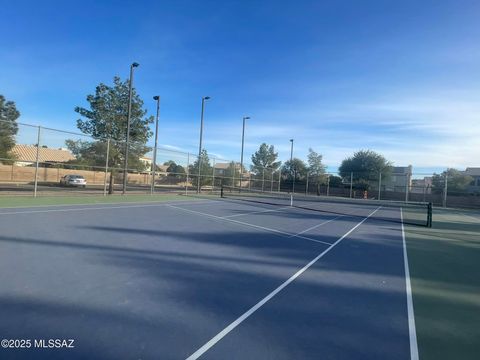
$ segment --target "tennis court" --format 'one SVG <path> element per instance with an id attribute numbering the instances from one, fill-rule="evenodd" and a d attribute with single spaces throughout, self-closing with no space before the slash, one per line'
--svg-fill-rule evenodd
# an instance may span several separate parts
<path id="1" fill-rule="evenodd" d="M 185 197 L 180 201 L 0 208 L 0 327 L 6 339 L 74 339 L 75 349 L 2 349 L 2 358 L 32 357 L 82 359 L 93 357 L 108 359 L 196 359 L 319 359 L 405 359 L 416 356 L 417 349 L 411 302 L 401 207 L 378 203 L 362 204 L 328 203 L 323 210 L 271 201 L 249 201 L 231 195 L 202 198 Z"/>

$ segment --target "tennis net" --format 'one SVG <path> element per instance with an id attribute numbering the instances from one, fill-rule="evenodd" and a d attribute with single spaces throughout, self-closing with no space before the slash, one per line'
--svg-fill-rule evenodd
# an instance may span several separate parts
<path id="1" fill-rule="evenodd" d="M 283 206 L 291 206 L 297 208 L 340 215 L 365 217 L 364 216 L 379 207 L 385 210 L 375 217 L 376 219 L 395 222 L 401 222 L 400 209 L 402 209 L 403 217 L 403 223 L 407 224 L 431 227 L 432 223 L 432 207 L 431 203 L 423 202 L 408 202 L 384 200 L 361 199 L 319 196 L 299 194 L 294 194 L 283 192 L 270 192 L 226 186 L 223 186 L 221 190 L 221 197 L 227 199 Z"/>

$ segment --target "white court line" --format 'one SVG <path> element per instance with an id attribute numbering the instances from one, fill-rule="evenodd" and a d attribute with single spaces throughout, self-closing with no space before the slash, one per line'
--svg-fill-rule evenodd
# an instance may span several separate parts
<path id="1" fill-rule="evenodd" d="M 414 313 L 413 302 L 409 269 L 407 250 L 406 244 L 404 227 L 403 218 L 403 209 L 400 207 L 401 223 L 402 235 L 403 247 L 404 263 L 406 283 L 407 306 L 408 316 L 409 333 L 410 347 L 410 356 L 411 360 L 417 360 L 419 359 L 417 339 Z"/>
<path id="2" fill-rule="evenodd" d="M 291 236 L 292 237 L 300 235 L 326 224 L 331 222 L 339 218 L 344 217 L 349 215 L 340 215 L 336 217 L 326 221 L 320 223 L 304 230 L 296 234 Z"/>
<path id="3" fill-rule="evenodd" d="M 380 206 L 377 208 L 361 221 L 358 223 L 346 233 L 332 244 L 325 250 L 307 264 L 260 301 L 255 305 L 226 327 L 220 332 L 187 358 L 187 360 L 192 360 L 197 359 L 201 356 L 224 337 L 244 321 L 266 303 L 297 278 L 321 258 L 337 245 L 345 238 L 361 225 L 381 208 Z"/>
<path id="4" fill-rule="evenodd" d="M 326 245 L 331 245 L 331 243 L 326 242 L 307 237 L 302 236 L 293 234 L 279 230 L 249 223 L 227 218 L 222 217 L 206 213 L 201 212 L 172 205 L 168 205 L 169 207 L 177 209 L 183 211 L 200 215 L 220 220 L 227 222 L 231 222 L 249 227 L 260 229 L 279 234 L 287 236 L 289 239 L 294 237 L 314 242 L 320 243 Z"/>
<path id="5" fill-rule="evenodd" d="M 286 206 L 281 208 L 269 209 L 260 211 L 256 211 L 244 213 L 237 214 L 225 216 L 221 217 L 224 218 L 230 218 L 234 217 L 250 215 L 254 214 L 258 214 L 270 212 L 277 212 L 285 209 L 292 208 L 291 206 Z"/>
<path id="6" fill-rule="evenodd" d="M 68 212 L 79 211 L 94 210 L 117 209 L 132 208 L 151 207 L 166 206 L 171 205 L 170 203 L 160 202 L 154 203 L 143 203 L 140 205 L 133 205 L 111 206 L 102 206 L 100 207 L 96 206 L 77 208 L 57 209 L 35 210 L 31 210 L 8 212 L 0 212 L 0 216 L 6 215 L 25 214 L 38 213 L 61 212 Z M 183 204 L 187 205 L 198 204 L 198 201 L 210 202 L 212 200 L 199 200 L 191 203 L 183 202 L 177 204 Z M 73 205 L 61 205 L 64 206 L 75 206 Z M 83 204 L 84 207 L 87 204 Z M 99 205 L 97 204 L 91 204 L 94 205 Z M 105 205 L 104 203 L 100 205 Z"/>

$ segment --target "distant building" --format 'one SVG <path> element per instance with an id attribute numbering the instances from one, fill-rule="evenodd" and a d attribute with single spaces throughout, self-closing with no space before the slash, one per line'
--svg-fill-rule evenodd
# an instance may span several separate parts
<path id="1" fill-rule="evenodd" d="M 468 191 L 473 192 L 480 192 L 480 167 L 467 167 L 465 171 L 463 173 L 472 177 L 474 179 L 471 183 L 468 188 Z"/>
<path id="2" fill-rule="evenodd" d="M 68 150 L 63 148 L 57 149 L 42 147 L 38 148 L 38 157 L 40 163 L 65 163 L 75 159 L 74 155 Z M 22 145 L 16 144 L 11 151 L 15 158 L 15 165 L 20 166 L 26 166 L 35 165 L 37 158 L 37 146 L 33 145 Z"/>
<path id="3" fill-rule="evenodd" d="M 144 163 L 146 168 L 151 169 L 152 163 L 152 158 L 145 156 L 141 157 L 138 159 L 143 163 Z"/>
<path id="4" fill-rule="evenodd" d="M 410 189 L 412 184 L 412 166 L 411 165 L 404 167 L 393 167 L 392 172 L 389 178 L 382 181 L 382 188 L 386 191 L 404 192 L 407 187 Z"/>
<path id="5" fill-rule="evenodd" d="M 410 192 L 413 193 L 427 194 L 431 194 L 432 190 L 432 177 L 425 177 L 422 179 L 412 179 L 411 184 Z"/>
<path id="6" fill-rule="evenodd" d="M 225 163 L 215 163 L 214 167 L 215 169 L 215 175 L 222 176 L 224 176 L 229 168 L 230 168 L 232 163 L 231 162 L 227 162 Z M 235 166 L 237 175 L 241 174 L 239 173 L 241 168 L 239 163 L 235 163 Z M 244 169 L 243 174 L 243 178 L 249 178 L 250 174 L 246 169 Z"/>

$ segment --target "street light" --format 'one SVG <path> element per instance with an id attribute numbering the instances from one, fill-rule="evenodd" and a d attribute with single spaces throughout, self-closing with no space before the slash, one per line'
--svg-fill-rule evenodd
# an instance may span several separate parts
<path id="1" fill-rule="evenodd" d="M 291 145 L 291 150 L 290 165 L 293 171 L 292 191 L 292 195 L 293 195 L 295 187 L 295 172 L 293 162 L 293 145 L 294 139 L 290 139 Z"/>
<path id="2" fill-rule="evenodd" d="M 201 119 L 200 134 L 199 146 L 198 161 L 198 170 L 197 189 L 197 193 L 200 193 L 201 187 L 200 183 L 201 179 L 200 177 L 201 171 L 201 161 L 202 141 L 203 133 L 204 113 L 205 101 L 210 99 L 209 95 L 204 97 L 202 97 Z"/>
<path id="3" fill-rule="evenodd" d="M 154 96 L 153 99 L 157 101 L 156 121 L 155 136 L 154 155 L 153 153 L 152 171 L 151 192 L 153 195 L 154 191 L 155 182 L 156 164 L 157 149 L 158 135 L 158 124 L 159 116 L 160 100 L 160 96 Z"/>
<path id="4" fill-rule="evenodd" d="M 243 169 L 243 162 L 244 144 L 244 140 L 245 128 L 246 120 L 250 119 L 250 117 L 246 116 L 244 117 L 243 118 L 242 139 L 241 155 L 241 159 L 240 178 L 240 188 L 242 188 Z M 234 167 L 234 175 L 235 173 L 235 165 Z M 232 185 L 235 186 L 235 184 Z"/>
<path id="5" fill-rule="evenodd" d="M 139 63 L 133 62 L 130 67 L 129 90 L 128 110 L 127 121 L 126 142 L 125 149 L 124 172 L 123 185 L 122 194 L 126 193 L 127 182 L 128 164 L 128 150 L 130 130 L 131 114 L 132 93 L 133 75 L 133 69 L 139 66 Z"/>

